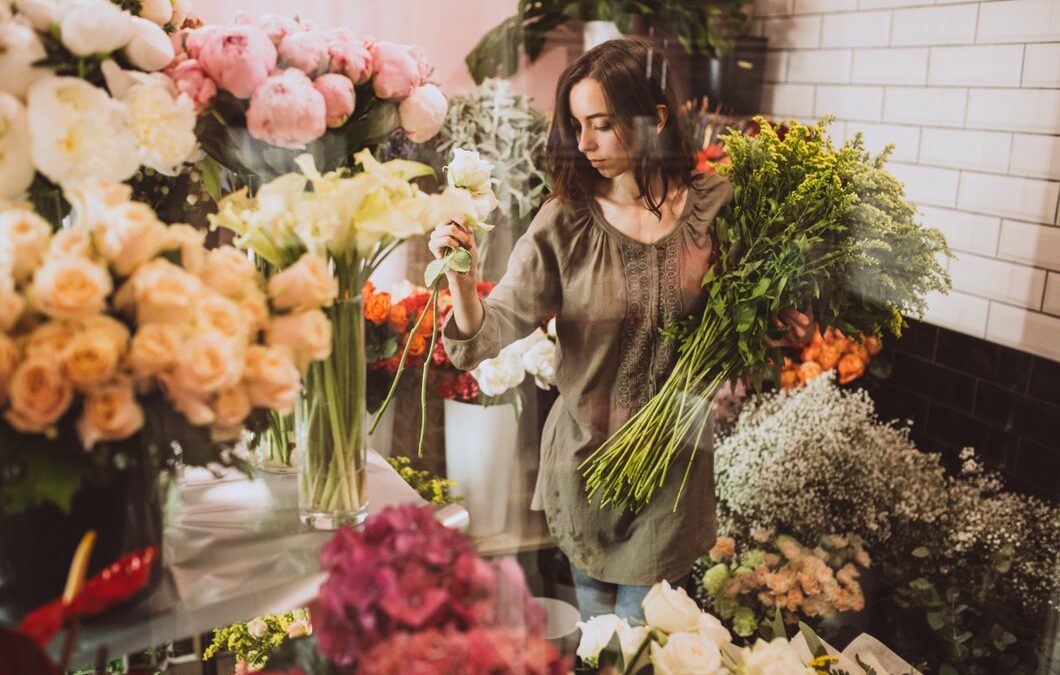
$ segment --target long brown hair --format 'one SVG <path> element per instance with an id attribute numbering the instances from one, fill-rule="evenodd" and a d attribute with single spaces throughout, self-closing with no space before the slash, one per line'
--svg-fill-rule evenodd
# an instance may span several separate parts
<path id="1" fill-rule="evenodd" d="M 674 76 L 659 46 L 643 38 L 623 38 L 602 43 L 582 55 L 563 72 L 557 84 L 554 113 L 547 145 L 548 162 L 553 181 L 553 196 L 569 203 L 583 204 L 592 198 L 593 189 L 600 176 L 578 149 L 578 141 L 571 122 L 570 92 L 574 85 L 587 78 L 599 81 L 608 105 L 608 113 L 622 143 L 630 147 L 634 158 L 633 173 L 640 193 L 650 211 L 661 219 L 661 209 L 672 185 L 690 185 L 694 163 L 691 145 L 678 118 L 680 111 Z M 668 113 L 663 129 L 656 134 L 658 119 L 657 107 L 665 104 Z M 655 194 L 654 186 L 661 183 L 662 194 Z"/>

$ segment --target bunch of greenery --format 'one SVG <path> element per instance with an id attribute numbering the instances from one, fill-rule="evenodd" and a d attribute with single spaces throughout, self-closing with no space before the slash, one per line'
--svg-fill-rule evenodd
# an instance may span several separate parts
<path id="1" fill-rule="evenodd" d="M 723 382 L 742 376 L 760 389 L 767 376 L 778 382 L 783 355 L 765 341 L 783 337 L 773 320 L 783 308 L 811 309 L 822 330 L 833 325 L 847 335 L 881 336 L 884 329 L 900 335 L 904 315 L 922 315 L 927 293 L 948 290 L 949 279 L 938 258 L 950 254 L 941 232 L 920 225 L 899 181 L 883 168 L 892 147 L 873 158 L 864 148 L 861 134 L 836 149 L 825 131 L 829 117 L 810 127 L 791 121 L 783 140 L 763 117 L 757 119 L 761 131 L 753 137 L 734 131 L 723 139 L 730 162 L 718 169 L 731 183 L 735 194 L 713 222 L 718 259 L 702 280 L 709 296 L 703 314 L 667 327 L 663 336 L 679 343 L 679 361 L 658 393 L 582 464 L 590 497 L 600 496 L 601 504 L 637 510 L 646 505 L 680 455 L 687 457 L 686 481 L 699 439 L 705 430 L 711 401 Z"/>
<path id="2" fill-rule="evenodd" d="M 722 55 L 731 52 L 736 38 L 743 33 L 750 18 L 743 10 L 750 0 L 520 0 L 516 14 L 489 31 L 464 59 L 475 82 L 494 76 L 508 77 L 518 70 L 520 45 L 531 63 L 537 59 L 544 47 L 548 33 L 569 21 L 614 21 L 623 34 L 632 33 L 634 17 L 643 17 L 655 28 L 676 39 L 687 52 Z"/>

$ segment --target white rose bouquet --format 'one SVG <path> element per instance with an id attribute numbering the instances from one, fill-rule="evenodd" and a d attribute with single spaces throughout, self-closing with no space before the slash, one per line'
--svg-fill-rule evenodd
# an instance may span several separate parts
<path id="1" fill-rule="evenodd" d="M 142 167 L 171 177 L 197 155 L 195 103 L 161 72 L 174 58 L 174 48 L 166 31 L 175 29 L 174 4 L 157 0 L 140 3 L 142 16 L 135 15 L 108 0 L 20 0 L 10 14 L 0 19 L 0 199 L 12 199 L 29 190 L 32 197 L 39 195 L 38 211 L 57 224 L 63 213 L 55 186 L 66 188 L 91 177 L 126 182 Z M 116 56 L 132 70 L 124 70 L 113 60 Z"/>
<path id="2" fill-rule="evenodd" d="M 99 180 L 83 182 L 65 192 L 73 207 L 73 226 L 53 233 L 50 224 L 25 204 L 0 206 L 0 242 L 7 249 L 0 262 L 0 467 L 30 467 L 0 486 L 0 509 L 10 512 L 47 500 L 67 509 L 88 465 L 111 472 L 130 464 L 172 462 L 175 441 L 187 465 L 227 460 L 224 451 L 246 426 L 259 425 L 266 411 L 291 411 L 300 388 L 300 374 L 312 360 L 327 357 L 331 341 L 314 342 L 311 329 L 285 330 L 286 321 L 314 325 L 334 298 L 334 288 L 316 289 L 307 284 L 301 297 L 292 298 L 280 276 L 268 287 L 249 259 L 231 246 L 205 251 L 202 233 L 186 225 L 164 225 L 147 205 L 129 200 L 130 189 L 123 184 Z"/>

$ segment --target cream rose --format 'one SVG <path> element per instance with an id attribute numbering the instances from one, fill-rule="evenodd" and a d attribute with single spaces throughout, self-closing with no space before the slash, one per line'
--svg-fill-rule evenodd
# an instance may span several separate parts
<path id="1" fill-rule="evenodd" d="M 17 430 L 26 433 L 41 433 L 54 425 L 68 408 L 73 398 L 73 389 L 70 383 L 63 377 L 57 359 L 47 355 L 37 355 L 29 357 L 17 367 L 11 377 L 8 388 L 10 406 L 5 413 L 5 419 Z"/>
<path id="2" fill-rule="evenodd" d="M 177 388 L 194 396 L 204 398 L 213 393 L 232 387 L 240 381 L 243 368 L 242 352 L 232 340 L 215 331 L 196 334 L 183 344 L 173 369 L 172 378 L 173 383 Z"/>
<path id="3" fill-rule="evenodd" d="M 731 634 L 725 627 L 718 618 L 710 614 L 703 612 L 700 616 L 696 631 L 701 634 L 709 638 L 716 644 L 720 646 L 732 642 Z"/>
<path id="4" fill-rule="evenodd" d="M 196 300 L 194 307 L 194 324 L 196 329 L 201 332 L 217 331 L 238 345 L 245 345 L 248 339 L 249 333 L 245 314 L 242 307 L 234 301 L 217 293 L 207 292 Z"/>
<path id="5" fill-rule="evenodd" d="M 310 362 L 327 358 L 332 352 L 332 324 L 321 310 L 312 310 L 305 312 L 275 317 L 270 323 L 266 332 L 266 341 L 269 346 L 287 350 L 302 373 L 306 371 Z"/>
<path id="6" fill-rule="evenodd" d="M 664 647 L 654 641 L 651 646 L 651 661 L 657 675 L 712 675 L 723 671 L 719 647 L 706 636 L 696 633 L 676 633 L 669 636 Z"/>
<path id="7" fill-rule="evenodd" d="M 87 258 L 91 256 L 93 251 L 90 233 L 86 228 L 77 227 L 62 229 L 53 235 L 49 244 L 47 255 L 54 257 L 70 256 Z"/>
<path id="8" fill-rule="evenodd" d="M 74 336 L 61 355 L 62 370 L 65 377 L 78 389 L 88 389 L 96 385 L 100 385 L 110 380 L 117 372 L 120 354 L 115 347 L 114 341 L 104 333 L 97 331 L 83 331 Z"/>
<path id="9" fill-rule="evenodd" d="M 6 402 L 8 397 L 8 384 L 19 362 L 20 358 L 19 350 L 15 341 L 5 335 L 0 334 L 0 407 Z"/>
<path id="10" fill-rule="evenodd" d="M 293 410 L 297 395 L 300 390 L 300 372 L 285 351 L 279 349 L 257 345 L 253 345 L 247 350 L 245 378 L 253 406 L 266 408 L 287 414 Z"/>
<path id="11" fill-rule="evenodd" d="M 621 627 L 628 627 L 628 622 L 614 614 L 608 614 L 591 617 L 587 622 L 577 622 L 577 626 L 581 632 L 581 638 L 576 652 L 578 657 L 593 667 L 597 666 L 600 653 L 604 650 Z"/>
<path id="12" fill-rule="evenodd" d="M 149 323 L 140 326 L 132 340 L 128 362 L 139 384 L 144 384 L 146 380 L 159 374 L 173 366 L 176 362 L 184 339 L 185 329 L 173 324 Z"/>
<path id="13" fill-rule="evenodd" d="M 215 417 L 211 434 L 215 440 L 234 440 L 239 438 L 243 423 L 252 410 L 252 406 L 249 395 L 245 386 L 241 384 L 219 392 L 211 406 Z"/>
<path id="14" fill-rule="evenodd" d="M 101 227 L 106 227 L 110 223 L 112 210 L 131 199 L 132 190 L 126 183 L 95 177 L 77 181 L 63 191 L 72 208 L 72 220 L 76 227 L 92 232 Z"/>
<path id="15" fill-rule="evenodd" d="M 644 599 L 642 604 L 647 622 L 652 628 L 667 633 L 672 633 L 684 631 L 694 631 L 699 624 L 701 612 L 693 599 L 689 597 L 684 588 L 674 588 L 665 580 L 654 585 Z"/>
<path id="16" fill-rule="evenodd" d="M 77 257 L 60 257 L 48 260 L 38 268 L 33 278 L 32 299 L 37 309 L 50 317 L 60 319 L 75 319 L 102 313 L 106 307 L 106 301 L 113 289 L 113 283 L 110 275 L 103 267 L 85 258 Z"/>
<path id="17" fill-rule="evenodd" d="M 268 292 L 274 307 L 281 310 L 290 310 L 294 312 L 301 312 L 331 305 L 338 293 L 337 281 L 328 269 L 328 262 L 321 256 L 305 252 L 298 261 L 271 278 L 268 283 Z"/>
<path id="18" fill-rule="evenodd" d="M 816 671 L 803 662 L 796 651 L 785 638 L 777 638 L 769 642 L 760 639 L 750 648 L 742 649 L 744 659 L 739 671 L 742 675 L 813 675 Z"/>
<path id="19" fill-rule="evenodd" d="M 49 223 L 31 210 L 24 208 L 8 208 L 0 212 L 0 239 L 10 246 L 11 265 L 11 275 L 16 283 L 21 283 L 29 279 L 40 264 L 43 257 L 48 248 L 52 229 Z"/>
<path id="20" fill-rule="evenodd" d="M 125 378 L 119 378 L 91 390 L 85 395 L 83 412 L 76 425 L 78 434 L 85 449 L 89 449 L 98 442 L 120 440 L 128 438 L 141 429 L 144 423 L 144 413 L 136 399 L 131 382 Z"/>
<path id="21" fill-rule="evenodd" d="M 140 323 L 160 322 L 165 323 L 191 322 L 193 306 L 202 289 L 201 281 L 181 268 L 164 259 L 156 258 L 144 264 L 133 274 L 116 295 L 115 302 L 119 309 L 134 313 Z"/>
<path id="22" fill-rule="evenodd" d="M 148 205 L 140 202 L 125 202 L 113 208 L 110 212 L 108 222 L 97 226 L 92 234 L 96 247 L 100 254 L 111 266 L 118 275 L 124 277 L 130 274 L 138 267 L 158 254 L 167 244 L 167 229 Z"/>
<path id="23" fill-rule="evenodd" d="M 247 623 L 247 630 L 250 635 L 255 638 L 263 638 L 268 631 L 267 623 L 260 616 Z"/>
<path id="24" fill-rule="evenodd" d="M 246 253 L 231 246 L 223 246 L 212 250 L 207 254 L 205 264 L 199 275 L 205 285 L 222 294 L 231 297 L 235 294 L 241 294 L 243 289 L 250 283 L 256 284 L 258 279 L 258 273 L 252 261 L 248 258 Z"/>

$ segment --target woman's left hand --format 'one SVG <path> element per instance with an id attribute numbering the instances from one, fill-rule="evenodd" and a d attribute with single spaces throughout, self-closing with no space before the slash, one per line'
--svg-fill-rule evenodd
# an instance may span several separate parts
<path id="1" fill-rule="evenodd" d="M 803 347 L 812 340 L 815 330 L 815 324 L 813 316 L 812 305 L 809 305 L 805 314 L 791 307 L 782 309 L 772 321 L 777 328 L 789 328 L 789 332 L 783 337 L 776 340 L 766 337 L 765 341 L 770 346 L 776 348 Z"/>

